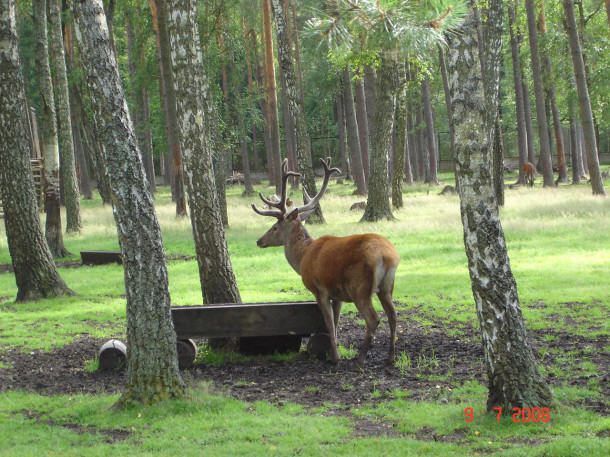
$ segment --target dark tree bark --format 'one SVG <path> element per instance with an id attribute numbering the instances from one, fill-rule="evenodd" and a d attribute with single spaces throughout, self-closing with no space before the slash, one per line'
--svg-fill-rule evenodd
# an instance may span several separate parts
<path id="1" fill-rule="evenodd" d="M 527 136 L 526 134 L 528 162 L 535 164 L 536 162 L 536 157 L 535 138 L 532 117 L 532 112 L 530 100 L 530 92 L 522 70 L 521 76 L 523 83 L 522 88 L 523 94 L 524 114 Z"/>
<path id="2" fill-rule="evenodd" d="M 82 223 L 80 209 L 80 196 L 75 163 L 74 142 L 73 138 L 67 74 L 60 10 L 60 0 L 49 0 L 49 27 L 54 58 L 53 57 L 57 95 L 57 103 L 60 129 L 59 144 L 60 159 L 61 165 L 60 170 L 62 179 L 66 212 L 66 232 L 79 232 L 82 228 Z"/>
<path id="3" fill-rule="evenodd" d="M 343 70 L 342 80 L 345 110 L 346 126 L 349 152 L 353 178 L 356 186 L 355 194 L 360 195 L 366 195 L 366 185 L 362 161 L 361 148 L 361 144 L 359 138 L 359 132 L 352 88 L 351 73 L 347 65 Z"/>
<path id="4" fill-rule="evenodd" d="M 276 82 L 274 60 L 272 28 L 271 15 L 271 0 L 262 0 L 263 18 L 264 50 L 264 80 L 265 86 L 267 113 L 266 117 L 269 130 L 271 149 L 268 151 L 269 155 L 268 167 L 270 176 L 270 184 L 275 185 L 277 195 L 281 195 L 281 153 L 278 114 Z"/>
<path id="5" fill-rule="evenodd" d="M 172 165 L 171 170 L 172 190 L 176 208 L 176 217 L 187 217 L 182 159 L 179 136 L 178 116 L 176 110 L 176 97 L 174 87 L 174 77 L 171 65 L 171 53 L 167 28 L 167 9 L 165 0 L 150 0 L 151 9 L 158 38 L 159 60 L 161 83 L 163 90 L 163 105 L 166 116 L 166 127 L 168 147 Z"/>
<path id="6" fill-rule="evenodd" d="M 313 172 L 310 140 L 301 99 L 298 90 L 292 55 L 289 45 L 285 17 L 281 0 L 271 0 L 275 19 L 280 67 L 286 82 L 286 91 L 288 106 L 296 140 L 296 153 L 298 164 L 298 170 L 300 174 L 303 188 L 310 197 L 317 194 L 316 186 Z M 321 207 L 318 205 L 307 221 L 314 223 L 325 223 Z"/>
<path id="7" fill-rule="evenodd" d="M 522 73 L 518 36 L 519 36 L 516 23 L 516 8 L 514 0 L 509 3 L 509 22 L 510 38 L 513 73 L 513 80 L 515 93 L 516 111 L 516 125 L 518 145 L 519 163 L 519 172 L 517 184 L 525 185 L 525 177 L 523 171 L 523 164 L 528 161 L 527 150 L 527 133 L 525 119 L 523 86 Z"/>
<path id="8" fill-rule="evenodd" d="M 17 291 L 16 302 L 22 302 L 48 297 L 57 297 L 73 294 L 59 275 L 43 233 L 38 212 L 37 198 L 31 171 L 30 160 L 31 155 L 21 62 L 19 54 L 14 0 L 0 0 L 0 40 L 3 44 L 0 48 L 0 135 L 0 194 L 2 198 L 5 228 L 9 251 L 14 269 Z"/>
<path id="9" fill-rule="evenodd" d="M 534 0 L 525 0 L 527 15 L 528 28 L 530 41 L 532 71 L 534 83 L 534 89 L 536 104 L 537 119 L 540 147 L 540 156 L 542 165 L 543 183 L 544 187 L 554 187 L 555 183 L 553 175 L 551 154 L 547 116 L 545 105 L 544 88 L 543 82 L 536 22 L 536 16 L 534 6 Z"/>
<path id="10" fill-rule="evenodd" d="M 407 86 L 406 65 L 404 60 L 397 63 L 397 79 L 398 83 L 397 88 L 397 124 L 396 153 L 394 161 L 394 171 L 392 179 L 392 204 L 393 208 L 398 209 L 403 208 L 402 188 L 405 164 L 405 156 L 407 151 L 406 119 L 408 114 L 407 97 Z"/>
<path id="11" fill-rule="evenodd" d="M 54 258 L 60 258 L 71 254 L 64 246 L 63 240 L 60 205 L 59 151 L 56 114 L 49 59 L 47 31 L 47 23 L 46 0 L 34 0 L 32 4 L 35 40 L 35 55 L 36 71 L 41 98 L 42 109 L 38 114 L 41 140 L 45 162 L 45 201 L 46 221 L 45 234 L 49 247 Z"/>
<path id="12" fill-rule="evenodd" d="M 112 200 L 124 267 L 127 304 L 127 338 L 129 342 L 127 358 L 127 381 L 122 395 L 115 406 L 118 410 L 129 405 L 151 404 L 168 398 L 180 397 L 184 392 L 184 385 L 179 372 L 175 333 L 170 312 L 170 298 L 166 263 L 160 228 L 155 214 L 152 196 L 146 182 L 145 174 L 118 69 L 117 61 L 111 45 L 102 0 L 76 0 L 73 4 L 77 35 L 82 52 L 87 84 L 91 99 L 96 100 L 94 111 L 101 142 L 106 145 L 105 164 L 107 168 L 112 194 Z"/>
<path id="13" fill-rule="evenodd" d="M 434 121 L 431 102 L 429 83 L 429 78 L 427 72 L 422 79 L 421 86 L 423 97 L 423 108 L 426 125 L 426 139 L 427 139 L 429 155 L 428 154 L 429 166 L 425 181 L 426 182 L 434 184 L 438 184 L 437 171 L 437 160 L 438 154 L 436 146 L 435 135 Z"/>
<path id="14" fill-rule="evenodd" d="M 339 151 L 341 158 L 341 170 L 345 175 L 347 180 L 352 180 L 351 167 L 346 149 L 346 140 L 344 106 L 342 93 L 338 92 L 335 97 L 334 108 L 335 120 L 337 124 L 338 135 Z"/>
<path id="15" fill-rule="evenodd" d="M 373 222 L 383 219 L 394 220 L 389 199 L 390 193 L 388 178 L 389 159 L 392 137 L 396 104 L 395 90 L 396 84 L 396 62 L 388 56 L 382 56 L 381 65 L 377 73 L 375 90 L 376 94 L 376 105 L 371 134 L 371 174 L 369 182 L 369 190 L 366 208 L 361 221 Z"/>
<path id="16" fill-rule="evenodd" d="M 181 139 L 192 226 L 195 242 L 202 293 L 204 303 L 239 303 L 241 300 L 232 268 L 224 231 L 212 164 L 212 154 L 209 138 L 213 133 L 208 132 L 211 123 L 204 119 L 211 114 L 207 111 L 210 95 L 210 86 L 203 66 L 195 0 L 169 0 L 168 4 L 169 32 L 175 89 L 178 105 L 179 124 L 181 128 Z"/>
<path id="17" fill-rule="evenodd" d="M 438 46 L 439 62 L 443 84 L 448 120 L 448 124 L 450 140 L 450 145 L 451 155 L 453 163 L 453 168 L 455 171 L 455 160 L 454 162 L 455 153 L 454 136 L 452 118 L 451 105 L 451 101 L 448 78 L 447 75 L 446 65 L 444 52 L 442 47 Z"/>
<path id="18" fill-rule="evenodd" d="M 606 193 L 601 175 L 593 118 L 586 77 L 585 67 L 580 44 L 574 11 L 574 4 L 573 0 L 563 0 L 563 3 L 566 19 L 565 25 L 568 36 L 573 66 L 577 89 L 581 120 L 583 129 L 591 183 L 593 194 L 605 196 Z"/>
<path id="19" fill-rule="evenodd" d="M 360 76 L 354 83 L 356 114 L 356 118 L 358 125 L 358 131 L 363 171 L 364 175 L 365 187 L 367 190 L 370 177 L 370 129 L 371 125 L 367 111 L 366 93 L 365 89 L 363 76 Z"/>
<path id="20" fill-rule="evenodd" d="M 568 182 L 562 127 L 556 97 L 556 93 L 553 75 L 553 69 L 550 56 L 548 51 L 544 51 L 542 56 L 543 58 L 543 71 L 548 75 L 544 79 L 547 85 L 546 89 L 547 99 L 550 103 L 551 112 L 553 123 L 553 130 L 555 138 L 557 154 L 558 176 L 557 182 Z M 542 37 L 546 36 L 546 20 L 544 10 L 544 4 L 542 1 L 540 5 L 539 24 L 539 29 Z"/>
<path id="21" fill-rule="evenodd" d="M 550 407 L 553 401 L 548 385 L 540 375 L 535 357 L 529 342 L 518 299 L 516 283 L 511 271 L 491 174 L 493 156 L 492 141 L 495 128 L 488 115 L 486 98 L 477 51 L 476 23 L 471 12 L 458 34 L 450 36 L 450 48 L 448 57 L 455 133 L 457 170 L 459 182 L 460 205 L 464 232 L 464 240 L 472 285 L 480 326 L 489 386 L 487 410 L 500 406 L 507 415 L 513 407 Z"/>
<path id="22" fill-rule="evenodd" d="M 576 97 L 572 94 L 569 95 L 569 128 L 570 146 L 572 170 L 572 184 L 580 184 L 581 180 L 582 172 L 580 164 L 580 148 L 577 139 L 578 121 L 577 112 L 578 110 Z M 575 83 L 571 82 L 571 89 L 574 89 Z"/>

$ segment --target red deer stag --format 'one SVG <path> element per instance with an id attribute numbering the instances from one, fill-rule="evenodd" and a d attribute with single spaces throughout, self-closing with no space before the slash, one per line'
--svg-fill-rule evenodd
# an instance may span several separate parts
<path id="1" fill-rule="evenodd" d="M 387 363 L 394 363 L 396 324 L 397 320 L 392 298 L 395 274 L 399 261 L 399 255 L 389 240 L 377 234 L 367 234 L 338 237 L 326 235 L 316 239 L 310 237 L 302 223 L 315 209 L 326 190 L 331 174 L 341 172 L 336 168 L 330 168 L 331 158 L 321 159 L 325 172 L 321 190 L 312 199 L 303 188 L 306 204 L 287 213 L 286 204 L 286 186 L 288 177 L 301 175 L 287 170 L 287 159 L 282 164 L 282 196 L 279 202 L 272 202 L 259 195 L 265 204 L 275 209 L 261 210 L 252 204 L 254 211 L 263 216 L 273 216 L 279 220 L 256 242 L 259 247 L 284 246 L 285 256 L 289 263 L 302 278 L 304 285 L 312 292 L 323 315 L 330 339 L 330 360 L 337 365 L 340 357 L 337 347 L 337 334 L 339 318 L 343 302 L 353 302 L 366 322 L 366 334 L 355 362 L 362 368 L 380 319 L 372 304 L 372 295 L 376 293 L 387 316 L 390 328 L 390 344 Z"/>
<path id="2" fill-rule="evenodd" d="M 522 167 L 522 171 L 524 175 L 526 180 L 526 184 L 530 185 L 530 187 L 533 187 L 535 178 L 535 175 L 537 175 L 535 166 L 530 162 L 525 162 Z"/>

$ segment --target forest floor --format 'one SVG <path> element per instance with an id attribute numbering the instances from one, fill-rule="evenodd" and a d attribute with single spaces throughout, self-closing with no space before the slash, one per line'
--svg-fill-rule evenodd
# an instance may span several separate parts
<path id="1" fill-rule="evenodd" d="M 218 366 L 198 364 L 181 372 L 188 385 L 195 386 L 202 381 L 213 383 L 212 392 L 251 402 L 260 400 L 280 404 L 291 402 L 313 408 L 332 405 L 330 410 L 342 415 L 350 415 L 350 410 L 364 404 L 374 405 L 393 398 L 445 402 L 445 398 L 460 402 L 452 394 L 452 389 L 473 380 L 485 384 L 486 375 L 476 319 L 467 324 L 440 322 L 422 327 L 415 318 L 424 312 L 421 306 L 411 309 L 399 308 L 399 336 L 396 347 L 397 365 L 385 367 L 389 336 L 387 323 L 383 320 L 366 361 L 365 370 L 356 370 L 351 360 L 343 359 L 337 367 L 315 359 L 303 351 L 291 357 L 244 356 Z M 81 393 L 88 394 L 111 394 L 120 392 L 125 381 L 125 371 L 88 371 L 84 369 L 86 362 L 95 359 L 104 340 L 81 335 L 70 344 L 49 352 L 23 352 L 19 347 L 0 352 L 0 391 L 19 390 L 49 394 Z M 542 357 L 541 365 L 549 368 L 545 374 L 552 387 L 571 387 L 586 388 L 593 380 L 601 386 L 602 398 L 582 398 L 574 407 L 587 409 L 606 416 L 610 415 L 610 353 L 604 350 L 607 342 L 562 331 L 529 331 L 534 348 Z M 339 334 L 340 344 L 345 347 L 358 347 L 364 335 L 364 328 L 357 315 L 342 316 Z M 365 422 L 359 425 L 364 436 L 387 433 L 387 430 L 375 430 L 376 425 Z M 595 366 L 596 380 L 575 368 L 584 363 Z"/>

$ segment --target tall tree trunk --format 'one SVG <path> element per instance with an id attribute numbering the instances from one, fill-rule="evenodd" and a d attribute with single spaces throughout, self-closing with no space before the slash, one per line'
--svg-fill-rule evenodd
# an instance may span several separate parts
<path id="1" fill-rule="evenodd" d="M 46 0 L 34 0 L 32 4 L 35 41 L 35 56 L 36 70 L 41 99 L 42 109 L 38 116 L 45 163 L 45 202 L 46 220 L 45 235 L 53 256 L 57 259 L 71 254 L 65 247 L 63 241 L 60 206 L 59 152 L 56 114 L 49 60 L 47 28 Z"/>
<path id="2" fill-rule="evenodd" d="M 361 221 L 373 222 L 383 219 L 394 220 L 389 199 L 390 191 L 388 181 L 389 158 L 393 129 L 396 100 L 395 94 L 396 80 L 396 62 L 388 56 L 382 56 L 381 65 L 377 73 L 375 90 L 376 94 L 376 105 L 371 134 L 371 174 L 369 182 L 369 190 L 366 208 Z"/>
<path id="3" fill-rule="evenodd" d="M 545 50 L 543 53 L 543 69 L 547 75 L 545 80 L 547 84 L 547 98 L 550 102 L 552 119 L 557 152 L 558 172 L 558 178 L 557 182 L 568 182 L 563 136 L 560 117 L 556 99 L 556 93 L 553 75 L 553 69 L 549 53 Z M 544 2 L 540 2 L 539 29 L 542 37 L 546 36 L 546 20 L 544 10 Z"/>
<path id="4" fill-rule="evenodd" d="M 176 110 L 176 99 L 174 87 L 174 77 L 171 65 L 171 53 L 167 28 L 167 9 L 165 0 L 150 0 L 151 11 L 153 11 L 153 22 L 156 26 L 160 73 L 164 96 L 163 105 L 166 116 L 166 127 L 168 147 L 172 162 L 171 172 L 172 190 L 176 207 L 176 217 L 187 217 L 182 158 L 179 137 L 179 131 L 178 118 Z"/>
<path id="5" fill-rule="evenodd" d="M 346 149 L 346 144 L 345 121 L 343 97 L 341 92 L 337 92 L 335 99 L 334 108 L 335 120 L 337 124 L 339 153 L 341 157 L 341 170 L 345 175 L 347 180 L 351 180 L 351 168 Z"/>
<path id="6" fill-rule="evenodd" d="M 203 299 L 204 303 L 239 303 L 241 300 L 232 268 L 223 226 L 220 205 L 215 185 L 210 141 L 209 122 L 205 121 L 210 97 L 210 84 L 204 69 L 197 20 L 197 9 L 195 0 L 169 0 L 168 4 L 169 32 L 174 80 L 177 102 L 186 180 L 189 197 L 189 203 Z"/>
<path id="7" fill-rule="evenodd" d="M 54 59 L 55 78 L 57 86 L 57 100 L 60 129 L 59 146 L 61 167 L 60 168 L 65 198 L 66 212 L 66 232 L 79 232 L 82 228 L 82 223 L 80 209 L 80 196 L 75 164 L 74 142 L 73 138 L 68 85 L 66 63 L 64 50 L 60 9 L 60 0 L 49 0 L 49 26 Z"/>
<path id="8" fill-rule="evenodd" d="M 344 66 L 342 79 L 345 109 L 346 125 L 348 144 L 352 169 L 352 173 L 356 187 L 355 194 L 360 195 L 366 195 L 366 186 L 363 167 L 357 120 L 352 88 L 351 73 L 348 66 Z"/>
<path id="9" fill-rule="evenodd" d="M 474 297 L 480 326 L 489 386 L 487 409 L 502 407 L 505 414 L 510 414 L 513 407 L 549 407 L 553 401 L 549 388 L 539 373 L 536 359 L 529 342 L 518 299 L 516 283 L 511 271 L 490 170 L 493 158 L 492 143 L 495 128 L 487 113 L 486 95 L 480 78 L 481 68 L 476 49 L 477 45 L 476 25 L 472 12 L 465 22 L 460 33 L 450 36 L 449 65 L 456 145 L 457 165 L 461 211 L 464 233 L 464 239 Z"/>
<path id="10" fill-rule="evenodd" d="M 311 147 L 304 111 L 298 90 L 291 51 L 289 45 L 285 17 L 283 10 L 282 0 L 271 0 L 275 18 L 277 35 L 278 51 L 280 58 L 280 66 L 286 82 L 286 91 L 289 111 L 292 119 L 296 141 L 296 151 L 299 171 L 301 175 L 304 192 L 313 197 L 317 192 L 312 166 Z M 320 204 L 307 220 L 314 223 L 325 223 Z"/>
<path id="11" fill-rule="evenodd" d="M 500 99 L 500 72 L 502 65 L 502 40 L 504 25 L 504 9 L 503 0 L 490 0 L 487 11 L 486 44 L 485 48 L 486 62 L 485 74 L 486 98 L 488 102 L 488 116 L 490 116 L 490 125 L 494 124 L 493 153 L 493 180 L 498 206 L 504 206 L 504 152 L 503 148 L 499 97 Z"/>
<path id="12" fill-rule="evenodd" d="M 358 130 L 363 169 L 365 184 L 367 190 L 370 177 L 370 127 L 369 118 L 367 111 L 366 95 L 363 76 L 360 76 L 354 83 L 356 114 L 356 118 L 358 125 Z"/>
<path id="13" fill-rule="evenodd" d="M 606 196 L 606 193 L 601 175 L 593 118 L 586 77 L 585 67 L 577 29 L 574 11 L 574 4 L 573 0 L 563 0 L 563 3 L 566 19 L 565 25 L 568 36 L 578 95 L 581 120 L 584 132 L 584 138 L 587 154 L 588 163 L 593 194 Z"/>
<path id="14" fill-rule="evenodd" d="M 582 171 L 580 165 L 580 149 L 577 140 L 578 119 L 577 114 L 578 109 L 576 97 L 571 93 L 568 100 L 569 106 L 569 129 L 572 171 L 572 184 L 580 184 L 581 182 Z M 570 85 L 573 93 L 575 88 L 575 82 L 572 81 Z"/>
<path id="15" fill-rule="evenodd" d="M 530 93 L 522 68 L 521 78 L 523 82 L 522 86 L 524 107 L 524 114 L 526 130 L 527 149 L 528 161 L 533 164 L 536 164 L 536 155 L 535 138 L 532 117 L 532 112 L 530 100 Z"/>
<path id="16" fill-rule="evenodd" d="M 102 0 L 81 0 L 73 4 L 77 35 L 83 55 L 83 63 L 91 99 L 95 100 L 94 113 L 102 142 L 107 145 L 105 158 L 113 197 L 114 214 L 123 258 L 127 304 L 127 337 L 129 344 L 127 363 L 127 381 L 122 395 L 115 406 L 118 410 L 129 405 L 151 404 L 168 398 L 180 397 L 184 392 L 184 384 L 180 376 L 176 346 L 176 337 L 170 311 L 170 298 L 166 263 L 160 228 L 155 213 L 152 196 L 146 182 L 145 174 L 118 69 L 117 61 L 111 47 Z"/>
<path id="17" fill-rule="evenodd" d="M 516 111 L 516 124 L 518 144 L 519 166 L 518 184 L 523 185 L 526 183 L 523 169 L 524 162 L 528 161 L 527 152 L 527 134 L 525 122 L 523 83 L 521 76 L 522 72 L 518 38 L 519 34 L 516 28 L 516 9 L 515 0 L 512 0 L 509 4 L 509 22 L 510 38 L 513 74 L 513 80 L 515 93 Z"/>
<path id="18" fill-rule="evenodd" d="M 59 275 L 41 227 L 36 193 L 31 170 L 30 159 L 31 155 L 23 77 L 18 47 L 17 25 L 14 0 L 0 0 L 0 28 L 2 35 L 3 44 L 0 48 L 0 135 L 0 193 L 2 200 L 7 241 L 17 284 L 17 303 L 45 297 L 57 297 L 73 294 Z"/>
<path id="19" fill-rule="evenodd" d="M 544 89 L 540 59 L 540 55 L 536 23 L 536 16 L 534 8 L 534 0 L 525 0 L 531 52 L 531 59 L 535 98 L 536 102 L 537 119 L 540 147 L 540 156 L 542 165 L 543 183 L 544 187 L 554 187 L 555 184 L 553 176 L 550 143 L 548 131 L 547 115 L 545 105 Z"/>
<path id="20" fill-rule="evenodd" d="M 455 163 L 454 159 L 455 155 L 454 135 L 453 128 L 451 106 L 451 100 L 449 87 L 449 83 L 447 74 L 445 57 L 443 49 L 440 45 L 438 48 L 439 60 L 439 66 L 440 66 L 444 92 L 447 112 L 449 133 L 450 139 L 450 147 L 453 169 L 455 172 Z"/>
<path id="21" fill-rule="evenodd" d="M 271 143 L 271 148 L 269 151 L 269 161 L 268 165 L 270 177 L 275 185 L 277 195 L 281 194 L 281 153 L 278 114 L 276 82 L 274 62 L 273 41 L 271 14 L 271 0 L 262 0 L 263 18 L 264 50 L 264 73 L 265 91 L 267 98 L 267 119 Z"/>
<path id="22" fill-rule="evenodd" d="M 421 87 L 423 96 L 423 108 L 426 125 L 426 139 L 427 137 L 429 156 L 428 154 L 429 166 L 429 172 L 426 176 L 425 182 L 434 184 L 438 184 L 437 171 L 437 159 L 438 155 L 436 147 L 434 123 L 431 102 L 428 73 L 424 73 L 421 83 Z"/>
<path id="23" fill-rule="evenodd" d="M 397 62 L 397 122 L 396 155 L 394 161 L 394 171 L 392 179 L 392 205 L 394 209 L 399 209 L 403 207 L 402 188 L 405 164 L 405 157 L 407 150 L 406 120 L 408 112 L 407 99 L 407 86 L 406 65 L 404 60 Z"/>
<path id="24" fill-rule="evenodd" d="M 410 185 L 414 184 L 415 178 L 414 170 L 416 170 L 415 159 L 416 154 L 413 151 L 414 140 L 413 129 L 412 103 L 409 103 L 406 115 L 406 126 L 405 149 L 405 182 Z M 408 69 L 407 74 L 408 76 Z"/>

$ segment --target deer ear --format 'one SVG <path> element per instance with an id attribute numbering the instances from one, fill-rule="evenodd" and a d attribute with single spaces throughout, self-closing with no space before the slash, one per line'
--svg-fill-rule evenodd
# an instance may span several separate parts
<path id="1" fill-rule="evenodd" d="M 311 214 L 315 211 L 315 208 L 310 210 L 300 213 L 300 219 L 302 222 L 306 221 Z"/>

